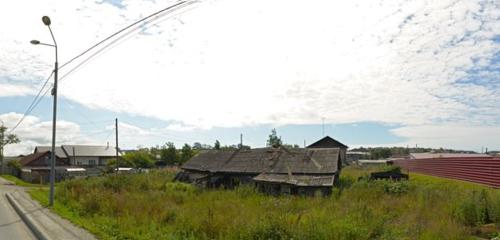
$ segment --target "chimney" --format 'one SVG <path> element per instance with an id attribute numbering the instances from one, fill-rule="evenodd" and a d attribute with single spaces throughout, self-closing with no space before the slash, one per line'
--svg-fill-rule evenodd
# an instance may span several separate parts
<path id="1" fill-rule="evenodd" d="M 106 149 L 110 148 L 109 147 L 109 142 L 108 140 Z"/>

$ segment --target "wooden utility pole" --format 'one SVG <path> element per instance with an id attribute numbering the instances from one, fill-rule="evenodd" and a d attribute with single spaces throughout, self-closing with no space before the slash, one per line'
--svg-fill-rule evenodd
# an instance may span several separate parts
<path id="1" fill-rule="evenodd" d="M 243 147 L 243 134 L 240 134 L 240 149 L 244 148 Z"/>
<path id="2" fill-rule="evenodd" d="M 116 170 L 118 173 L 119 167 L 119 155 L 118 138 L 118 120 L 116 117 L 115 122 L 115 131 L 116 147 Z"/>

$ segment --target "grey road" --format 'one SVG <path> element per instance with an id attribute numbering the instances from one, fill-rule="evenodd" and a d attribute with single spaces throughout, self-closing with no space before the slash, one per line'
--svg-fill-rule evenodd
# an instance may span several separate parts
<path id="1" fill-rule="evenodd" d="M 16 240 L 18 239 L 23 240 L 36 239 L 29 229 L 24 223 L 5 197 L 5 192 L 11 192 L 16 191 L 16 187 L 12 186 L 6 185 L 6 181 L 0 177 L 0 240 Z"/>

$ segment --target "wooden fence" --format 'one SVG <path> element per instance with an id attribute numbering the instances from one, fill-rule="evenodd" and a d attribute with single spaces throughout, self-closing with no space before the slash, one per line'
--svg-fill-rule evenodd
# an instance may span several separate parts
<path id="1" fill-rule="evenodd" d="M 436 158 L 412 160 L 399 160 L 393 161 L 395 165 L 397 165 L 401 167 L 403 171 L 407 171 L 420 173 L 435 176 L 455 179 L 472 182 L 488 185 L 493 187 L 500 188 L 500 158 L 488 158 L 482 157 L 480 158 Z"/>

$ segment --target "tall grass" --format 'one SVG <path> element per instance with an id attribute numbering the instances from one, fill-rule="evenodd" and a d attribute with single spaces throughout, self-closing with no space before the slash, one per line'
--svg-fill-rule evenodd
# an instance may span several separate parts
<path id="1" fill-rule="evenodd" d="M 181 183 L 172 182 L 173 172 L 155 171 L 147 174 L 117 175 L 64 182 L 57 186 L 55 211 L 92 232 L 102 239 L 368 239 L 469 239 L 474 232 L 474 227 L 489 223 L 500 224 L 500 195 L 498 191 L 477 185 L 413 174 L 409 182 L 394 183 L 383 181 L 357 180 L 368 173 L 370 169 L 351 167 L 343 170 L 339 188 L 335 188 L 330 197 L 267 196 L 246 185 L 233 190 L 205 190 Z M 32 194 L 35 198 L 44 190 L 34 189 Z"/>

